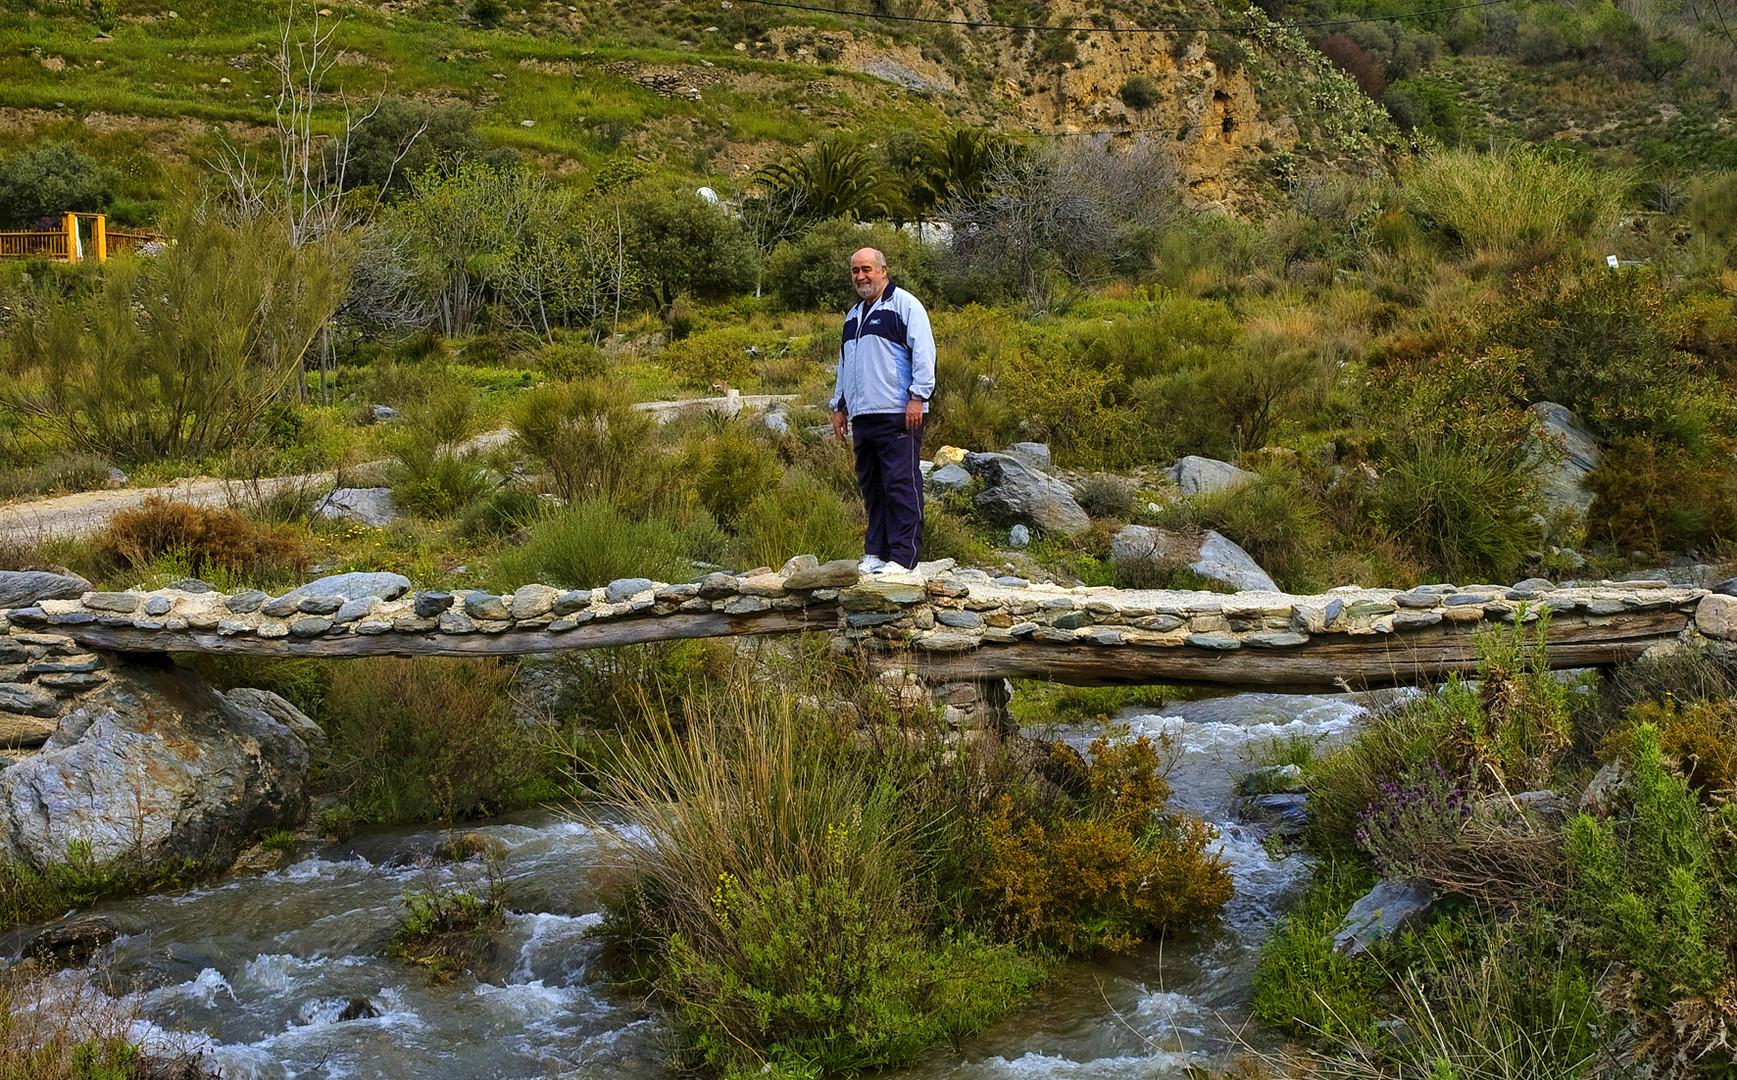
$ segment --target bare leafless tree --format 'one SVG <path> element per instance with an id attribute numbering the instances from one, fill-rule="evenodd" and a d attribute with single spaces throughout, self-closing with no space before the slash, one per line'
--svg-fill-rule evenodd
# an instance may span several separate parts
<path id="1" fill-rule="evenodd" d="M 297 22 L 296 5 L 292 0 L 282 22 L 277 53 L 267 62 L 281 80 L 273 106 L 276 161 L 269 167 L 256 161 L 250 148 L 225 139 L 214 165 L 225 186 L 231 208 L 245 218 L 269 212 L 282 213 L 289 224 L 292 242 L 298 245 L 347 227 L 343 197 L 350 147 L 358 130 L 379 111 L 384 92 L 363 106 L 353 103 L 340 87 L 333 96 L 319 90 L 343 52 L 333 43 L 341 22 L 316 12 L 305 34 Z M 315 115 L 322 101 L 334 98 L 343 118 L 336 137 L 319 131 Z M 386 192 L 394 171 L 427 128 L 426 122 L 405 138 L 379 191 Z"/>
<path id="2" fill-rule="evenodd" d="M 942 208 L 942 217 L 951 225 L 953 254 L 967 275 L 981 276 L 1023 293 L 1034 302 L 1041 302 L 1058 276 L 1076 285 L 1086 284 L 1113 271 L 1133 240 L 1162 224 L 1175 204 L 1175 169 L 1171 156 L 1155 144 L 1140 140 L 1124 148 L 1096 141 L 1030 148 L 1007 148 L 997 151 L 981 192 L 960 197 Z"/>

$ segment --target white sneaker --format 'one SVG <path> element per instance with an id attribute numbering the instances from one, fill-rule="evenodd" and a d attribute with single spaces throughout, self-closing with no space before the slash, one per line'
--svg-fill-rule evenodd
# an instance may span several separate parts
<path id="1" fill-rule="evenodd" d="M 895 562 L 886 562 L 881 568 L 879 572 L 886 574 L 906 574 L 912 571 L 908 568 Z"/>
<path id="2" fill-rule="evenodd" d="M 871 575 L 881 573 L 888 565 L 884 560 L 877 556 L 865 554 L 858 564 L 858 570 L 860 575 Z"/>

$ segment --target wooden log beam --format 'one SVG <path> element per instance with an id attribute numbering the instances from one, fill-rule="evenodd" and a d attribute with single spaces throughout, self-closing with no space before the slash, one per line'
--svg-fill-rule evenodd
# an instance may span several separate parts
<path id="1" fill-rule="evenodd" d="M 677 614 L 589 624 L 564 632 L 510 630 L 499 633 L 444 634 L 439 632 L 325 635 L 312 638 L 289 637 L 264 639 L 251 635 L 223 636 L 214 631 L 175 631 L 110 628 L 88 625 L 50 628 L 88 648 L 116 651 L 164 653 L 183 652 L 280 657 L 346 658 L 387 655 L 473 657 L 593 649 L 670 640 L 756 634 L 785 634 L 810 630 L 829 631 L 836 629 L 839 614 L 835 605 L 817 605 L 801 609 L 775 610 L 739 615 L 719 613 Z"/>
<path id="2" fill-rule="evenodd" d="M 1472 633 L 1426 632 L 1353 638 L 1342 635 L 1319 636 L 1305 645 L 1282 649 L 1247 648 L 1225 651 L 1187 647 L 1110 646 L 1021 642 L 987 645 L 967 652 L 941 654 L 913 652 L 884 653 L 875 661 L 879 667 L 906 667 L 931 682 L 995 678 L 1029 678 L 1082 686 L 1168 684 L 1289 692 L 1359 690 L 1437 682 L 1452 674 L 1475 674 L 1478 650 Z M 1676 639 L 1690 616 L 1668 611 L 1585 621 L 1552 623 L 1548 639 L 1550 665 L 1558 669 L 1606 665 L 1636 659 L 1652 645 Z"/>

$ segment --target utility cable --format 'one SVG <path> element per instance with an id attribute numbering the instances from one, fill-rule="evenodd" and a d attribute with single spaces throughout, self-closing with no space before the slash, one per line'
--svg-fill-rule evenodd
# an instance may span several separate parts
<path id="1" fill-rule="evenodd" d="M 1427 15 L 1442 14 L 1509 4 L 1513 0 L 1484 0 L 1456 5 L 1422 9 L 1402 14 L 1296 22 L 1268 23 L 1263 26 L 1239 24 L 1153 27 L 1064 26 L 1006 23 L 897 15 L 880 12 L 854 11 L 788 2 L 788 0 L 746 0 L 761 6 L 843 17 L 992 30 L 1025 31 L 1055 31 L 1124 34 L 1159 34 L 1205 32 L 1245 32 L 1255 29 L 1301 29 L 1395 21 Z"/>

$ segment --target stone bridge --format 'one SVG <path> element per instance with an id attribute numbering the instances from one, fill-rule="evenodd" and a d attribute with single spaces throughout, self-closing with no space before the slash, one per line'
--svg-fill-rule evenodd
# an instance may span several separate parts
<path id="1" fill-rule="evenodd" d="M 1514 585 L 1426 586 L 1407 591 L 1345 587 L 1314 595 L 1148 591 L 1036 584 L 936 562 L 909 574 L 859 578 L 853 560 L 821 564 L 801 555 L 776 572 L 712 573 L 687 584 L 628 579 L 577 591 L 530 583 L 505 596 L 478 591 L 412 592 L 409 580 L 391 573 L 347 574 L 321 579 L 276 597 L 254 591 L 226 595 L 194 580 L 152 592 L 96 592 L 76 578 L 13 574 L 0 584 L 0 738 L 22 746 L 45 739 L 64 710 L 103 685 L 115 653 L 211 653 L 338 658 L 383 655 L 483 656 L 589 649 L 684 638 L 826 631 L 839 648 L 862 648 L 879 669 L 908 672 L 964 713 L 1005 705 L 1004 679 L 1024 676 L 1080 685 L 1173 684 L 1309 692 L 1416 684 L 1475 669 L 1477 629 L 1534 620 L 1549 611 L 1549 657 L 1554 667 L 1609 665 L 1683 638 L 1737 639 L 1737 597 L 1655 581 L 1581 583 L 1563 588 L 1538 578 Z"/>

